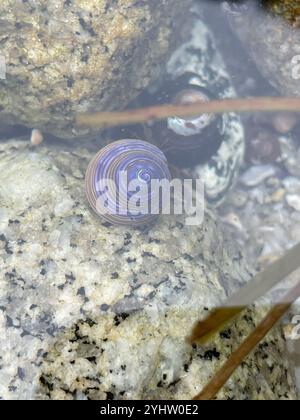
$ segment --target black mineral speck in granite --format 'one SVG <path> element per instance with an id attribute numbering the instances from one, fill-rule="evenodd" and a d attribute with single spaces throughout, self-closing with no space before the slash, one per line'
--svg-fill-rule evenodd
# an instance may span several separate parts
<path id="1" fill-rule="evenodd" d="M 115 316 L 114 319 L 114 325 L 116 326 L 120 325 L 121 321 L 118 316 Z"/>
<path id="2" fill-rule="evenodd" d="M 85 297 L 85 288 L 83 287 L 79 288 L 77 291 L 77 295 L 79 295 Z"/>
<path id="3" fill-rule="evenodd" d="M 129 258 L 131 257 L 127 258 L 127 262 L 130 263 L 128 264 L 136 262 L 136 258 Z"/>
<path id="4" fill-rule="evenodd" d="M 87 32 L 93 37 L 97 36 L 96 35 L 96 33 L 90 23 L 87 22 L 82 18 L 80 16 L 79 21 L 79 22 L 82 28 Z"/>
<path id="5" fill-rule="evenodd" d="M 246 314 L 246 315 L 243 316 L 243 319 L 249 324 L 255 326 L 255 325 L 254 321 L 252 317 Z"/>
<path id="6" fill-rule="evenodd" d="M 9 219 L 8 222 L 9 225 L 13 225 L 16 224 L 14 225 L 20 224 L 20 221 L 16 219 L 12 220 L 13 219 Z"/>
<path id="7" fill-rule="evenodd" d="M 146 257 L 157 258 L 155 255 L 150 252 L 145 252 L 145 250 L 142 254 L 142 257 Z"/>
<path id="8" fill-rule="evenodd" d="M 184 371 L 187 373 L 189 370 L 189 365 L 188 364 L 184 364 Z"/>
<path id="9" fill-rule="evenodd" d="M 5 277 L 9 279 L 12 279 L 16 277 L 16 271 L 14 268 L 11 272 L 7 272 L 5 273 Z"/>
<path id="10" fill-rule="evenodd" d="M 75 82 L 73 78 L 71 77 L 70 76 L 67 80 L 67 86 L 68 88 L 72 88 L 73 87 Z"/>
<path id="11" fill-rule="evenodd" d="M 95 363 L 96 365 L 96 357 L 94 356 L 89 356 L 91 357 L 86 357 L 86 361 L 87 360 L 91 363 Z"/>
<path id="12" fill-rule="evenodd" d="M 125 313 L 123 313 L 116 315 L 114 318 L 114 322 L 115 326 L 121 325 L 120 324 L 121 322 L 125 320 L 125 319 L 129 317 L 129 314 Z"/>
<path id="13" fill-rule="evenodd" d="M 6 239 L 4 249 L 6 253 L 6 254 L 11 255 L 13 254 L 13 252 L 11 248 L 10 242 L 7 240 Z"/>
<path id="14" fill-rule="evenodd" d="M 231 330 L 229 329 L 224 331 L 223 330 L 220 334 L 220 337 L 223 339 L 230 339 L 231 337 Z"/>
<path id="15" fill-rule="evenodd" d="M 111 223 L 107 222 L 103 222 L 102 225 L 103 227 L 110 228 L 113 226 Z"/>
<path id="16" fill-rule="evenodd" d="M 149 238 L 148 243 L 151 244 L 151 243 L 160 244 L 161 241 L 157 239 L 151 238 Z"/>
<path id="17" fill-rule="evenodd" d="M 111 392 L 106 392 L 106 399 L 109 400 L 114 400 L 114 394 Z"/>
<path id="18" fill-rule="evenodd" d="M 204 355 L 200 355 L 200 358 L 205 360 L 212 361 L 214 358 L 219 360 L 220 356 L 220 353 L 215 349 L 217 348 L 213 348 L 213 349 L 205 351 Z"/>
<path id="19" fill-rule="evenodd" d="M 96 325 L 96 322 L 90 318 L 88 318 L 84 321 L 91 327 L 93 326 Z"/>
<path id="20" fill-rule="evenodd" d="M 124 239 L 124 245 L 126 246 L 130 244 L 131 243 L 132 235 L 128 232 L 127 232 Z"/>
<path id="21" fill-rule="evenodd" d="M 76 279 L 72 272 L 69 274 L 65 274 L 65 276 L 66 280 L 67 280 L 71 283 L 73 283 Z"/>
<path id="22" fill-rule="evenodd" d="M 193 261 L 193 257 L 192 256 L 188 254 L 184 254 L 183 257 L 185 260 L 189 261 Z"/>
<path id="23" fill-rule="evenodd" d="M 14 327 L 14 324 L 12 319 L 7 315 L 6 318 L 6 326 L 9 327 Z"/>
<path id="24" fill-rule="evenodd" d="M 18 372 L 18 376 L 21 380 L 25 380 L 24 379 L 26 375 L 25 374 L 25 370 L 23 368 L 19 367 L 18 368 L 17 374 Z"/>

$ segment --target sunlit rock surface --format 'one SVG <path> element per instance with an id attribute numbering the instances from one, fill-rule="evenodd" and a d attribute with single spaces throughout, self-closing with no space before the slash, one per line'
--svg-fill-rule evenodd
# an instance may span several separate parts
<path id="1" fill-rule="evenodd" d="M 272 0 L 264 2 L 258 1 L 247 0 L 238 4 L 233 4 L 230 2 L 223 2 L 223 7 L 228 16 L 232 26 L 233 30 L 241 40 L 247 53 L 251 55 L 263 76 L 283 95 L 300 95 L 300 35 L 299 2 L 295 1 Z M 265 3 L 265 7 L 262 7 L 261 3 Z"/>

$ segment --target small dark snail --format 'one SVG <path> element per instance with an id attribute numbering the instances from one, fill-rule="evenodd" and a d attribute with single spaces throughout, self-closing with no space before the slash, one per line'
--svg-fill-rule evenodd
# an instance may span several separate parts
<path id="1" fill-rule="evenodd" d="M 199 134 L 201 134 L 203 130 L 211 124 L 215 118 L 215 115 L 211 114 L 202 114 L 202 115 L 189 118 L 190 119 L 183 119 L 179 117 L 172 117 L 168 119 L 168 128 L 176 134 L 180 136 L 189 137 Z M 194 87 L 182 91 L 177 94 L 174 99 L 173 103 L 177 105 L 186 105 L 200 102 L 204 102 L 209 101 L 208 96 L 202 91 Z M 185 148 L 185 141 L 178 141 L 178 147 Z"/>
<path id="2" fill-rule="evenodd" d="M 151 191 L 151 180 L 171 179 L 166 157 L 156 146 L 144 141 L 135 139 L 124 139 L 109 144 L 100 150 L 94 158 L 90 162 L 86 172 L 85 185 L 86 197 L 93 210 L 105 220 L 109 223 L 130 226 L 146 225 L 154 221 L 158 216 L 158 214 L 151 214 L 153 208 L 160 209 L 159 197 Z"/>
<path id="3" fill-rule="evenodd" d="M 218 150 L 224 138 L 223 133 L 224 123 L 222 115 L 204 114 L 188 118 L 180 118 L 180 116 L 175 116 L 162 121 L 151 122 L 147 124 L 136 125 L 123 128 L 110 133 L 116 136 L 141 137 L 158 146 L 164 153 L 170 163 L 182 167 L 191 167 L 195 165 L 207 162 Z M 173 80 L 163 80 L 161 89 L 158 88 L 153 94 L 149 93 L 144 93 L 137 101 L 134 105 L 134 107 L 171 103 L 176 104 L 188 104 L 215 99 L 214 95 L 202 86 L 198 76 L 193 73 L 189 72 Z"/>
<path id="4" fill-rule="evenodd" d="M 163 121 L 153 124 L 151 127 L 154 137 L 160 139 L 160 146 L 166 155 L 169 161 L 180 166 L 192 166 L 207 161 L 218 149 L 223 140 L 222 131 L 223 125 L 222 116 L 210 114 L 203 114 L 188 118 L 180 118 L 180 116 L 169 117 L 167 121 Z M 170 102 L 174 104 L 189 104 L 206 101 L 214 98 L 212 94 L 200 84 L 199 78 L 192 73 L 187 73 L 182 76 L 170 82 L 166 85 L 164 93 L 161 95 L 160 102 Z"/>

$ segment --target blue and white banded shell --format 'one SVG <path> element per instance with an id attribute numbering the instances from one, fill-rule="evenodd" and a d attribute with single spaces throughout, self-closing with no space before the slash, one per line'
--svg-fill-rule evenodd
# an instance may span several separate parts
<path id="1" fill-rule="evenodd" d="M 171 179 L 166 157 L 158 147 L 142 140 L 134 139 L 123 139 L 109 144 L 99 151 L 89 164 L 86 172 L 85 185 L 86 197 L 93 210 L 106 221 L 112 224 L 131 226 L 145 225 L 151 223 L 157 218 L 160 211 L 160 196 L 151 189 L 151 181 L 156 180 Z"/>

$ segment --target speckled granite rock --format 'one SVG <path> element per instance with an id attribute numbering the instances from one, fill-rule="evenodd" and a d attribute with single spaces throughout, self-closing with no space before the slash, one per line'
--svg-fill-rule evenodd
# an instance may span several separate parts
<path id="1" fill-rule="evenodd" d="M 126 315 L 98 317 L 78 322 L 59 339 L 50 350 L 41 366 L 40 385 L 37 398 L 64 399 L 191 399 L 209 380 L 212 376 L 228 358 L 237 345 L 253 328 L 262 315 L 261 311 L 256 312 L 250 311 L 240 318 L 236 324 L 225 330 L 212 342 L 204 347 L 188 347 L 184 341 L 185 332 L 189 331 L 191 320 L 195 320 L 195 313 L 187 306 L 180 308 L 170 308 L 162 312 L 157 308 L 151 308 L 128 317 Z M 282 359 L 286 352 L 284 340 L 277 329 L 265 341 L 261 343 L 255 352 L 230 380 L 226 386 L 219 392 L 218 399 L 296 399 L 293 380 L 290 374 L 287 360 Z"/>
<path id="2" fill-rule="evenodd" d="M 241 254 L 223 234 L 212 213 L 208 210 L 202 227 L 189 227 L 184 224 L 184 217 L 163 217 L 148 231 L 108 226 L 90 212 L 83 193 L 83 174 L 91 154 L 87 149 L 51 146 L 46 146 L 32 150 L 25 142 L 11 141 L 0 145 L 0 398 L 57 398 L 61 399 L 76 398 L 191 398 L 207 381 L 261 315 L 260 311 L 255 315 L 251 311 L 207 346 L 191 348 L 184 341 L 194 321 L 202 316 L 236 287 L 250 277 Z M 237 372 L 220 394 L 218 398 L 288 398 L 295 398 L 294 388 L 285 354 L 285 344 L 278 329 L 274 330 L 268 338 Z"/>
<path id="3" fill-rule="evenodd" d="M 86 131 L 76 131 L 73 126 L 73 113 L 81 111 L 120 108 L 124 106 L 154 79 L 160 74 L 160 64 L 165 63 L 173 38 L 178 36 L 178 29 L 186 20 L 190 1 L 170 0 L 120 0 L 112 2 L 111 0 L 75 0 L 71 1 L 45 0 L 35 1 L 3 0 L 0 4 L 0 55 L 5 57 L 7 70 L 6 80 L 0 80 L 0 124 L 23 124 L 32 128 L 35 127 L 63 138 L 71 138 L 86 134 Z"/>
<path id="4" fill-rule="evenodd" d="M 300 50 L 299 1 L 289 0 L 269 0 L 264 3 L 270 6 L 263 9 L 258 1 L 246 0 L 239 4 L 228 2 L 223 2 L 223 6 L 227 13 L 233 29 L 243 43 L 246 51 L 251 55 L 263 76 L 280 92 L 284 95 L 300 95 L 299 70 L 300 58 L 299 60 Z M 298 9 L 298 17 L 296 16 L 296 9 Z"/>

